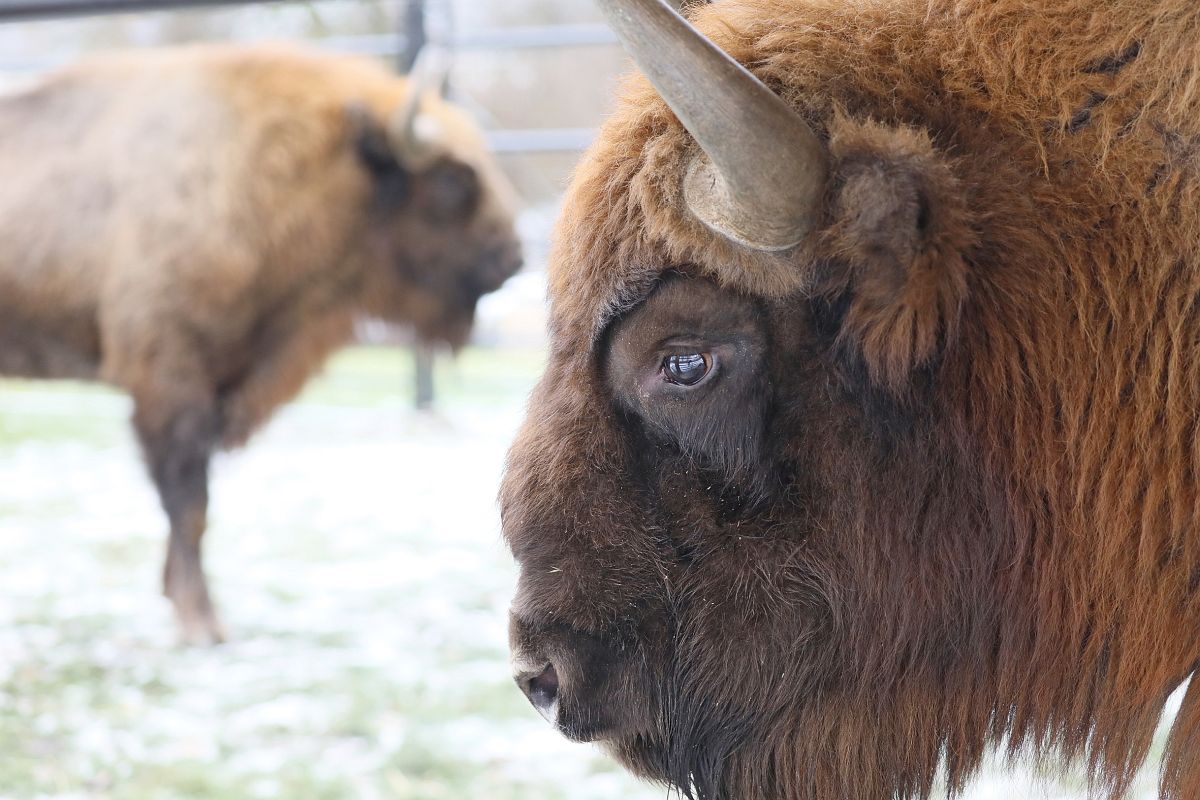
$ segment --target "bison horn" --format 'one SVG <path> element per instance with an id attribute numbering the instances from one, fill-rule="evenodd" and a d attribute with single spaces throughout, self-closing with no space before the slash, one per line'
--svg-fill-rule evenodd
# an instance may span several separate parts
<path id="1" fill-rule="evenodd" d="M 802 118 L 756 77 L 709 40 L 662 0 L 598 0 L 610 23 L 633 58 L 704 152 L 688 167 L 683 184 L 685 201 L 693 214 L 707 226 L 737 242 L 759 250 L 780 251 L 797 245 L 816 226 L 827 172 L 825 148 Z"/>
<path id="2" fill-rule="evenodd" d="M 437 138 L 436 133 L 423 129 L 423 122 L 433 122 L 420 113 L 422 98 L 430 92 L 442 93 L 449 67 L 448 54 L 439 48 L 427 46 L 420 51 L 408 76 L 406 94 L 391 122 L 391 137 L 398 156 L 406 163 L 413 164 L 428 161 L 436 150 L 431 145 Z"/>

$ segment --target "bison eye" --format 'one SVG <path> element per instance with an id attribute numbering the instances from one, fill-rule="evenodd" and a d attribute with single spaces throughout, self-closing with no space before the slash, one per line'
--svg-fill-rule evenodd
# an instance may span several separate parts
<path id="1" fill-rule="evenodd" d="M 694 386 L 701 382 L 711 371 L 713 360 L 709 353 L 670 354 L 664 358 L 662 364 L 662 372 L 666 381 L 674 384 L 686 386 Z"/>

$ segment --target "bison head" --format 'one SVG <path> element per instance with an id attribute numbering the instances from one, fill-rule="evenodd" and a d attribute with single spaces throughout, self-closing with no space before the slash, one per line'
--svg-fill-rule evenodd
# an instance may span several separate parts
<path id="1" fill-rule="evenodd" d="M 878 800 L 929 795 L 939 774 L 960 789 L 993 743 L 1086 759 L 1097 782 L 1119 795 L 1144 757 L 1164 702 L 1200 657 L 1192 445 L 1200 383 L 1170 326 L 1197 324 L 1195 246 L 1152 222 L 1168 201 L 1145 193 L 1163 150 L 1150 126 L 1106 122 L 1094 98 L 1111 80 L 1146 87 L 1099 57 L 1130 52 L 1121 19 L 1107 29 L 1093 14 L 982 3 L 838 3 L 731 0 L 695 11 L 695 29 L 658 0 L 603 0 L 649 82 L 635 78 L 576 176 L 551 258 L 552 355 L 512 452 L 501 495 L 504 532 L 521 569 L 510 625 L 517 684 L 563 735 L 602 744 L 634 771 L 711 800 Z M 1193 691 L 1179 717 L 1164 774 L 1167 797 L 1196 796 L 1200 705 Z M 1009 66 L 1041 42 L 1080 41 L 1076 26 L 1097 24 L 1087 50 L 1040 64 L 1026 56 L 1027 84 L 1015 83 Z M 1070 129 L 1079 93 L 1098 129 Z M 1117 100 L 1122 121 L 1146 97 Z"/>
<path id="2" fill-rule="evenodd" d="M 515 202 L 513 190 L 488 151 L 481 132 L 462 111 L 439 98 L 432 87 L 442 79 L 427 57 L 415 67 L 404 98 L 388 120 L 379 120 L 362 107 L 351 108 L 351 125 L 359 158 L 371 178 L 370 229 L 365 238 L 369 268 L 364 291 L 369 312 L 412 324 L 422 339 L 444 341 L 456 347 L 464 343 L 470 330 L 478 298 L 496 289 L 522 266 L 521 248 L 514 226 Z"/>

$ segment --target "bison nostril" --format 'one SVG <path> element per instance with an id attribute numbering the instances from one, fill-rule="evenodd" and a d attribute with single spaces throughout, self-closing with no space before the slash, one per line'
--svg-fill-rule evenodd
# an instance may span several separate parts
<path id="1" fill-rule="evenodd" d="M 548 664 L 538 673 L 527 673 L 517 677 L 517 682 L 532 704 L 544 718 L 553 723 L 555 719 L 559 687 L 559 679 L 556 670 L 552 664 Z"/>

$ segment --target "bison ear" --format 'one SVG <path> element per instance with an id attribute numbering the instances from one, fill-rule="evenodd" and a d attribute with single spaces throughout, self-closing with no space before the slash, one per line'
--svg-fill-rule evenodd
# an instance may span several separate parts
<path id="1" fill-rule="evenodd" d="M 931 365 L 954 336 L 967 291 L 964 255 L 973 238 L 973 227 L 966 210 L 966 198 L 949 159 L 939 153 L 925 133 L 911 129 L 855 122 L 840 116 L 831 128 L 830 148 L 833 162 L 830 201 L 831 224 L 824 235 L 833 266 L 826 289 L 846 300 L 838 336 L 840 345 L 860 356 L 873 383 L 903 393 L 914 370 Z"/>
<path id="2" fill-rule="evenodd" d="M 349 106 L 346 113 L 351 145 L 360 164 L 365 167 L 376 183 L 378 196 L 387 204 L 394 205 L 406 199 L 410 193 L 410 175 L 395 153 L 386 127 L 365 106 L 356 103 Z"/>

